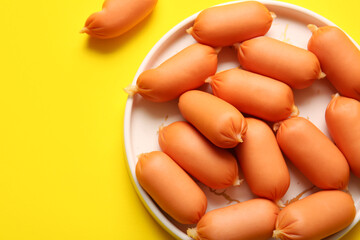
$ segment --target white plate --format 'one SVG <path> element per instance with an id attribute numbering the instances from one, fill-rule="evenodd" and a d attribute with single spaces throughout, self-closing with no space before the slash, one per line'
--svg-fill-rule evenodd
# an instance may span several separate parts
<path id="1" fill-rule="evenodd" d="M 158 207 L 141 187 L 136 179 L 135 170 L 138 155 L 145 152 L 160 150 L 157 132 L 160 126 L 169 124 L 175 121 L 183 119 L 179 112 L 177 105 L 177 99 L 166 103 L 152 103 L 138 95 L 128 98 L 126 105 L 124 124 L 124 136 L 128 167 L 135 188 L 143 203 L 160 225 L 176 238 L 181 239 L 190 239 L 185 233 L 189 225 L 183 225 L 176 222 L 172 219 Z M 310 23 L 320 26 L 329 25 L 336 26 L 332 22 L 317 14 L 306 9 L 287 3 L 271 1 L 259 1 L 266 5 L 270 11 L 276 13 L 277 17 L 274 21 L 272 27 L 266 35 L 306 49 L 311 33 L 306 26 Z M 194 14 L 180 23 L 163 36 L 147 55 L 137 72 L 133 82 L 135 86 L 138 75 L 148 69 L 156 67 L 161 63 L 195 41 L 185 30 L 190 27 L 198 14 Z M 326 107 L 336 90 L 325 80 L 318 80 L 310 87 L 305 90 L 294 90 L 295 102 L 300 111 L 300 116 L 306 117 L 328 136 L 324 115 Z M 283 200 L 290 200 L 306 189 L 310 188 L 312 185 L 291 163 L 287 161 L 291 177 L 291 183 L 288 191 Z M 349 227 L 338 233 L 327 238 L 333 240 L 340 238 L 360 220 L 360 179 L 351 175 L 349 190 L 355 202 L 357 213 L 354 221 Z M 239 66 L 234 49 L 229 47 L 222 50 L 219 55 L 218 71 Z M 234 203 L 225 199 L 223 195 L 216 195 L 207 187 L 199 183 L 200 187 L 204 190 L 208 198 L 208 207 L 207 211 Z M 227 188 L 225 193 L 233 199 L 244 201 L 255 197 L 245 183 L 239 187 Z M 209 87 L 205 85 L 200 89 L 210 91 Z M 311 193 L 306 192 L 304 196 Z"/>

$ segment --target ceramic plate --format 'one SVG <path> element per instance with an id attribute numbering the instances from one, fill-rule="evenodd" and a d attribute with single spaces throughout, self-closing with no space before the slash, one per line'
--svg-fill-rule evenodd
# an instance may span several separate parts
<path id="1" fill-rule="evenodd" d="M 134 184 L 134 186 L 144 205 L 161 226 L 177 239 L 190 239 L 186 234 L 186 229 L 194 225 L 183 225 L 176 222 L 159 208 L 141 187 L 136 179 L 135 170 L 138 154 L 161 149 L 158 144 L 158 130 L 160 126 L 166 126 L 175 121 L 184 120 L 180 114 L 177 105 L 178 99 L 164 103 L 155 103 L 147 101 L 138 95 L 127 99 L 124 122 L 124 131 L 125 147 L 129 172 Z M 320 15 L 303 8 L 287 3 L 271 1 L 259 1 L 266 5 L 268 9 L 277 15 L 270 30 L 266 35 L 306 49 L 311 33 L 306 26 L 310 23 L 321 26 L 334 24 Z M 300 116 L 307 118 L 329 137 L 324 116 L 326 107 L 336 90 L 330 85 L 326 79 L 316 81 L 311 87 L 301 90 L 294 90 L 295 103 L 300 111 Z M 139 74 L 148 69 L 157 67 L 161 63 L 184 48 L 196 42 L 186 31 L 192 24 L 198 14 L 194 14 L 180 23 L 164 35 L 148 54 L 142 63 L 133 81 L 134 86 Z M 239 187 L 231 187 L 227 189 L 214 191 L 200 183 L 198 183 L 208 197 L 208 206 L 207 211 L 250 199 L 255 197 L 251 192 L 245 182 Z M 316 190 L 313 186 L 291 163 L 287 161 L 291 177 L 291 183 L 287 194 L 283 197 L 283 201 L 290 201 L 296 197 L 305 196 Z M 327 238 L 327 240 L 336 240 L 345 234 L 360 220 L 360 179 L 351 174 L 349 190 L 356 204 L 357 212 L 354 222 L 347 228 L 342 231 Z M 233 68 L 239 66 L 234 48 L 226 47 L 220 52 L 219 57 L 218 71 Z M 211 91 L 210 86 L 204 85 L 201 89 L 205 91 Z"/>

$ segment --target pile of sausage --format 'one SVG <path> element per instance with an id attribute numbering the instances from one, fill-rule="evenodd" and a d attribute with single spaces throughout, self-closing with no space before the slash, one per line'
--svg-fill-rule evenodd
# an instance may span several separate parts
<path id="1" fill-rule="evenodd" d="M 198 42 L 184 49 L 164 62 L 156 68 L 144 71 L 138 78 L 136 85 L 126 89 L 131 94 L 139 94 L 148 101 L 163 102 L 179 98 L 178 108 L 186 121 L 179 121 L 160 128 L 158 139 L 161 151 L 140 154 L 136 167 L 136 176 L 141 186 L 165 212 L 181 224 L 198 224 L 187 232 L 190 237 L 201 240 L 248 239 L 256 240 L 272 238 L 306 240 L 322 239 L 347 227 L 354 219 L 356 211 L 352 197 L 347 192 L 350 171 L 360 178 L 360 52 L 350 39 L 340 29 L 331 26 L 319 27 L 308 25 L 313 34 L 308 44 L 308 50 L 265 36 L 272 24 L 274 16 L 263 4 L 255 1 L 248 1 L 213 7 L 201 12 L 188 32 Z M 325 119 L 334 143 L 306 118 L 298 117 L 298 110 L 295 105 L 292 89 L 304 89 L 325 75 L 340 94 L 334 95 L 326 110 Z M 207 201 L 205 194 L 195 182 L 193 178 L 214 189 L 221 189 L 240 184 L 238 163 L 251 190 L 258 198 L 210 211 L 206 213 Z M 323 190 L 281 208 L 281 200 L 290 186 L 290 176 L 283 154 L 316 186 Z M 225 46 L 235 46 L 241 67 L 216 73 L 218 51 Z M 206 83 L 210 84 L 213 94 L 195 89 Z M 269 123 L 274 123 L 275 135 Z M 252 117 L 244 117 L 242 112 Z"/>

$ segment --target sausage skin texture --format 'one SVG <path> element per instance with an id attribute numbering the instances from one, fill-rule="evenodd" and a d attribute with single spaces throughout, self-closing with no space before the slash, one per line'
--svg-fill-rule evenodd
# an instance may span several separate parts
<path id="1" fill-rule="evenodd" d="M 242 114 L 235 107 L 223 100 L 211 94 L 197 90 L 192 90 L 187 92 L 186 92 L 180 96 L 178 106 L 183 117 L 189 122 L 209 140 L 218 147 L 223 148 L 233 148 L 240 142 L 242 142 L 247 129 L 247 124 Z"/>
<path id="2" fill-rule="evenodd" d="M 354 99 L 335 95 L 329 104 L 326 110 L 325 117 L 328 129 L 334 141 L 338 147 L 342 152 L 346 158 L 348 162 L 353 173 L 358 177 L 360 177 L 360 102 Z"/>
<path id="3" fill-rule="evenodd" d="M 319 60 L 317 58 L 312 52 L 306 50 L 270 37 L 263 36 L 248 40 L 236 46 L 238 59 L 242 67 L 247 70 L 279 80 L 287 84 L 292 88 L 301 89 L 308 87 L 317 79 L 322 78 Z"/>
<path id="4" fill-rule="evenodd" d="M 140 155 L 136 166 L 136 175 L 140 184 L 144 189 L 162 209 L 178 222 L 184 224 L 193 224 L 198 222 L 205 213 L 207 206 L 207 200 L 205 194 L 189 175 L 168 156 L 164 153 L 159 151 L 153 151 L 155 152 L 145 153 Z"/>
<path id="5" fill-rule="evenodd" d="M 165 102 L 176 98 L 186 91 L 197 88 L 204 84 L 205 79 L 215 74 L 217 69 L 217 51 L 212 47 L 197 43 L 189 46 L 167 60 L 156 68 L 147 70 L 140 74 L 137 80 L 136 86 L 129 90 L 131 95 L 138 93 L 147 100 L 155 102 Z"/>
<path id="6" fill-rule="evenodd" d="M 234 106 L 240 111 L 260 118 L 268 121 L 275 122 L 286 119 L 291 115 L 297 115 L 297 108 L 294 104 L 294 98 L 292 90 L 288 85 L 279 81 L 241 69 L 236 68 L 220 72 L 209 78 L 209 81 L 213 91 L 214 95 L 228 102 Z"/>
<path id="7" fill-rule="evenodd" d="M 84 28 L 79 32 L 86 33 L 93 37 L 103 39 L 107 39 L 117 37 L 128 31 L 143 20 L 147 16 L 150 14 L 157 4 L 157 0 L 106 0 L 103 4 L 102 10 L 93 14 L 89 16 L 85 23 Z"/>
<path id="8" fill-rule="evenodd" d="M 188 31 L 198 42 L 216 47 L 221 46 L 229 46 L 235 43 L 250 39 L 256 37 L 261 36 L 266 34 L 270 28 L 273 20 L 272 16 L 266 7 L 261 3 L 254 1 L 244 1 L 246 2 L 235 3 L 221 6 L 217 6 L 206 9 L 201 12 L 200 13 L 195 20 L 193 27 L 188 30 Z"/>
<path id="9" fill-rule="evenodd" d="M 205 214 L 198 223 L 195 229 L 188 229 L 188 235 L 197 240 L 217 240 L 221 239 L 232 240 L 266 240 L 270 238 L 275 227 L 275 222 L 279 212 L 279 208 L 271 201 L 264 199 L 253 199 L 250 200 L 210 211 Z"/>
<path id="10" fill-rule="evenodd" d="M 322 189 L 344 189 L 347 187 L 349 180 L 349 166 L 344 156 L 334 143 L 313 124 L 307 119 L 300 117 L 295 117 L 282 121 L 276 135 L 277 141 L 281 149 L 289 159 L 313 184 Z"/>
<path id="11" fill-rule="evenodd" d="M 284 196 L 288 189 L 290 184 L 290 177 L 288 169 L 280 149 L 278 145 L 274 134 L 271 128 L 264 122 L 260 120 L 252 118 L 246 118 L 248 126 L 244 141 L 243 143 L 238 145 L 235 149 L 236 155 L 247 183 L 253 193 L 260 197 L 267 198 L 274 201 L 278 201 Z"/>
<path id="12" fill-rule="evenodd" d="M 353 200 L 350 195 L 338 190 L 325 190 L 313 194 L 305 198 L 295 202 L 289 205 L 280 211 L 276 223 L 276 229 L 274 232 L 273 237 L 283 240 L 319 240 L 331 235 L 345 228 L 352 223 L 356 213 L 356 209 Z"/>
<path id="13" fill-rule="evenodd" d="M 179 121 L 173 123 L 168 126 L 160 128 L 159 133 L 159 144 L 163 152 L 170 156 L 175 161 L 187 172 L 201 182 L 210 187 L 216 189 L 226 188 L 233 185 L 239 185 L 238 167 L 236 158 L 228 151 L 217 147 L 210 142 L 192 126 L 188 123 L 183 121 Z"/>
<path id="14" fill-rule="evenodd" d="M 326 73 L 327 78 L 338 91 L 344 96 L 356 99 L 360 102 L 360 50 L 355 45 L 347 36 L 343 31 L 336 27 L 328 26 L 317 28 L 313 25 L 310 25 L 313 32 L 313 34 L 308 43 L 308 49 L 316 55 L 320 62 L 322 70 Z"/>

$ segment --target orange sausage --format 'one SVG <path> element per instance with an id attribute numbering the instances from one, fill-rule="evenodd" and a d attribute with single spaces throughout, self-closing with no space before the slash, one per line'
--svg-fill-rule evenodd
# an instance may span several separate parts
<path id="1" fill-rule="evenodd" d="M 214 95 L 226 101 L 236 107 L 240 111 L 263 119 L 269 121 L 276 122 L 288 118 L 289 116 L 298 115 L 298 110 L 294 103 L 293 92 L 289 86 L 279 81 L 257 74 L 240 69 L 232 69 L 220 72 L 211 77 L 207 80 L 211 85 Z"/>
<path id="2" fill-rule="evenodd" d="M 315 193 L 305 198 L 295 202 L 289 205 L 280 211 L 276 223 L 276 230 L 274 230 L 273 237 L 283 240 L 319 240 L 331 235 L 345 228 L 352 223 L 356 213 L 356 211 L 353 200 L 349 194 L 336 190 L 328 190 Z"/>
<path id="3" fill-rule="evenodd" d="M 157 0 L 106 0 L 103 4 L 102 10 L 91 15 L 87 18 L 84 28 L 79 32 L 86 33 L 93 37 L 103 39 L 107 39 L 116 37 L 121 35 L 129 30 L 143 20 L 146 16 L 150 14 L 157 4 Z"/>
<path id="4" fill-rule="evenodd" d="M 200 133 L 188 123 L 183 121 L 179 121 L 173 123 L 168 126 L 160 128 L 159 133 L 159 144 L 163 152 L 167 154 L 183 168 L 187 172 L 201 182 L 210 187 L 216 189 L 226 188 L 233 185 L 239 185 L 238 167 L 236 158 L 229 151 L 217 147 L 210 142 Z"/>
<path id="5" fill-rule="evenodd" d="M 164 62 L 156 68 L 144 71 L 140 75 L 137 80 L 136 86 L 130 87 L 124 90 L 131 95 L 138 93 L 146 99 L 155 102 L 163 102 L 175 99 L 176 98 L 186 91 L 200 87 L 209 76 L 214 75 L 217 69 L 217 51 L 211 47 L 197 43 L 184 49 Z"/>
<path id="6" fill-rule="evenodd" d="M 344 96 L 354 98 L 360 101 L 360 51 L 342 30 L 336 27 L 328 26 L 318 28 L 313 25 L 307 26 L 312 30 L 313 34 L 308 43 L 308 49 L 317 56 L 320 62 L 322 69 L 326 74 L 327 78 L 340 93 Z"/>
<path id="7" fill-rule="evenodd" d="M 192 90 L 185 93 L 180 96 L 178 106 L 183 117 L 199 130 L 205 137 L 218 147 L 225 148 L 234 148 L 238 143 L 243 141 L 243 137 L 247 129 L 247 124 L 243 116 L 235 107 L 221 99 L 211 94 L 197 90 Z"/>
<path id="8" fill-rule="evenodd" d="M 272 15 L 264 5 L 255 1 L 248 1 L 244 2 L 236 3 L 221 6 L 217 6 L 203 10 L 196 18 L 193 27 L 187 30 L 198 42 L 212 46 L 229 46 L 239 42 L 259 36 L 265 35 L 267 33 L 271 26 L 273 19 Z"/>
<path id="9" fill-rule="evenodd" d="M 237 46 L 238 59 L 242 67 L 247 70 L 273 78 L 283 82 L 296 89 L 302 89 L 310 86 L 317 79 L 323 77 L 320 67 L 320 64 L 316 56 L 311 52 L 287 43 L 268 37 L 259 37 L 244 42 Z"/>
<path id="10" fill-rule="evenodd" d="M 347 187 L 349 180 L 349 167 L 344 156 L 331 140 L 307 119 L 300 117 L 294 117 L 281 122 L 276 137 L 280 148 L 289 159 L 313 184 L 322 189 L 344 189 Z"/>
<path id="11" fill-rule="evenodd" d="M 162 209 L 178 222 L 184 224 L 193 224 L 198 222 L 205 213 L 207 206 L 207 200 L 205 194 L 186 172 L 180 167 L 168 156 L 164 153 L 159 151 L 153 151 L 155 152 L 145 153 L 140 155 L 136 166 L 136 175 L 140 184 L 144 189 Z"/>
<path id="12" fill-rule="evenodd" d="M 271 201 L 264 199 L 253 199 L 244 202 L 213 210 L 206 213 L 197 224 L 196 228 L 192 228 L 188 229 L 187 234 L 195 240 L 218 240 L 222 239 L 231 240 L 266 240 L 270 238 L 275 227 L 275 222 L 280 209 Z"/>
<path id="13" fill-rule="evenodd" d="M 290 184 L 290 175 L 286 164 L 276 140 L 274 133 L 268 125 L 262 121 L 252 118 L 246 118 L 248 127 L 243 144 L 238 145 L 235 149 L 236 154 L 246 181 L 253 193 L 260 197 L 264 197 L 277 202 L 284 196 L 288 189 Z"/>
<path id="14" fill-rule="evenodd" d="M 356 176 L 360 177 L 360 102 L 352 98 L 342 97 L 337 94 L 333 98 L 330 102 L 326 110 L 325 116 L 326 120 L 327 126 L 332 137 L 338 147 L 342 152 L 346 158 L 349 164 L 352 171 Z"/>

